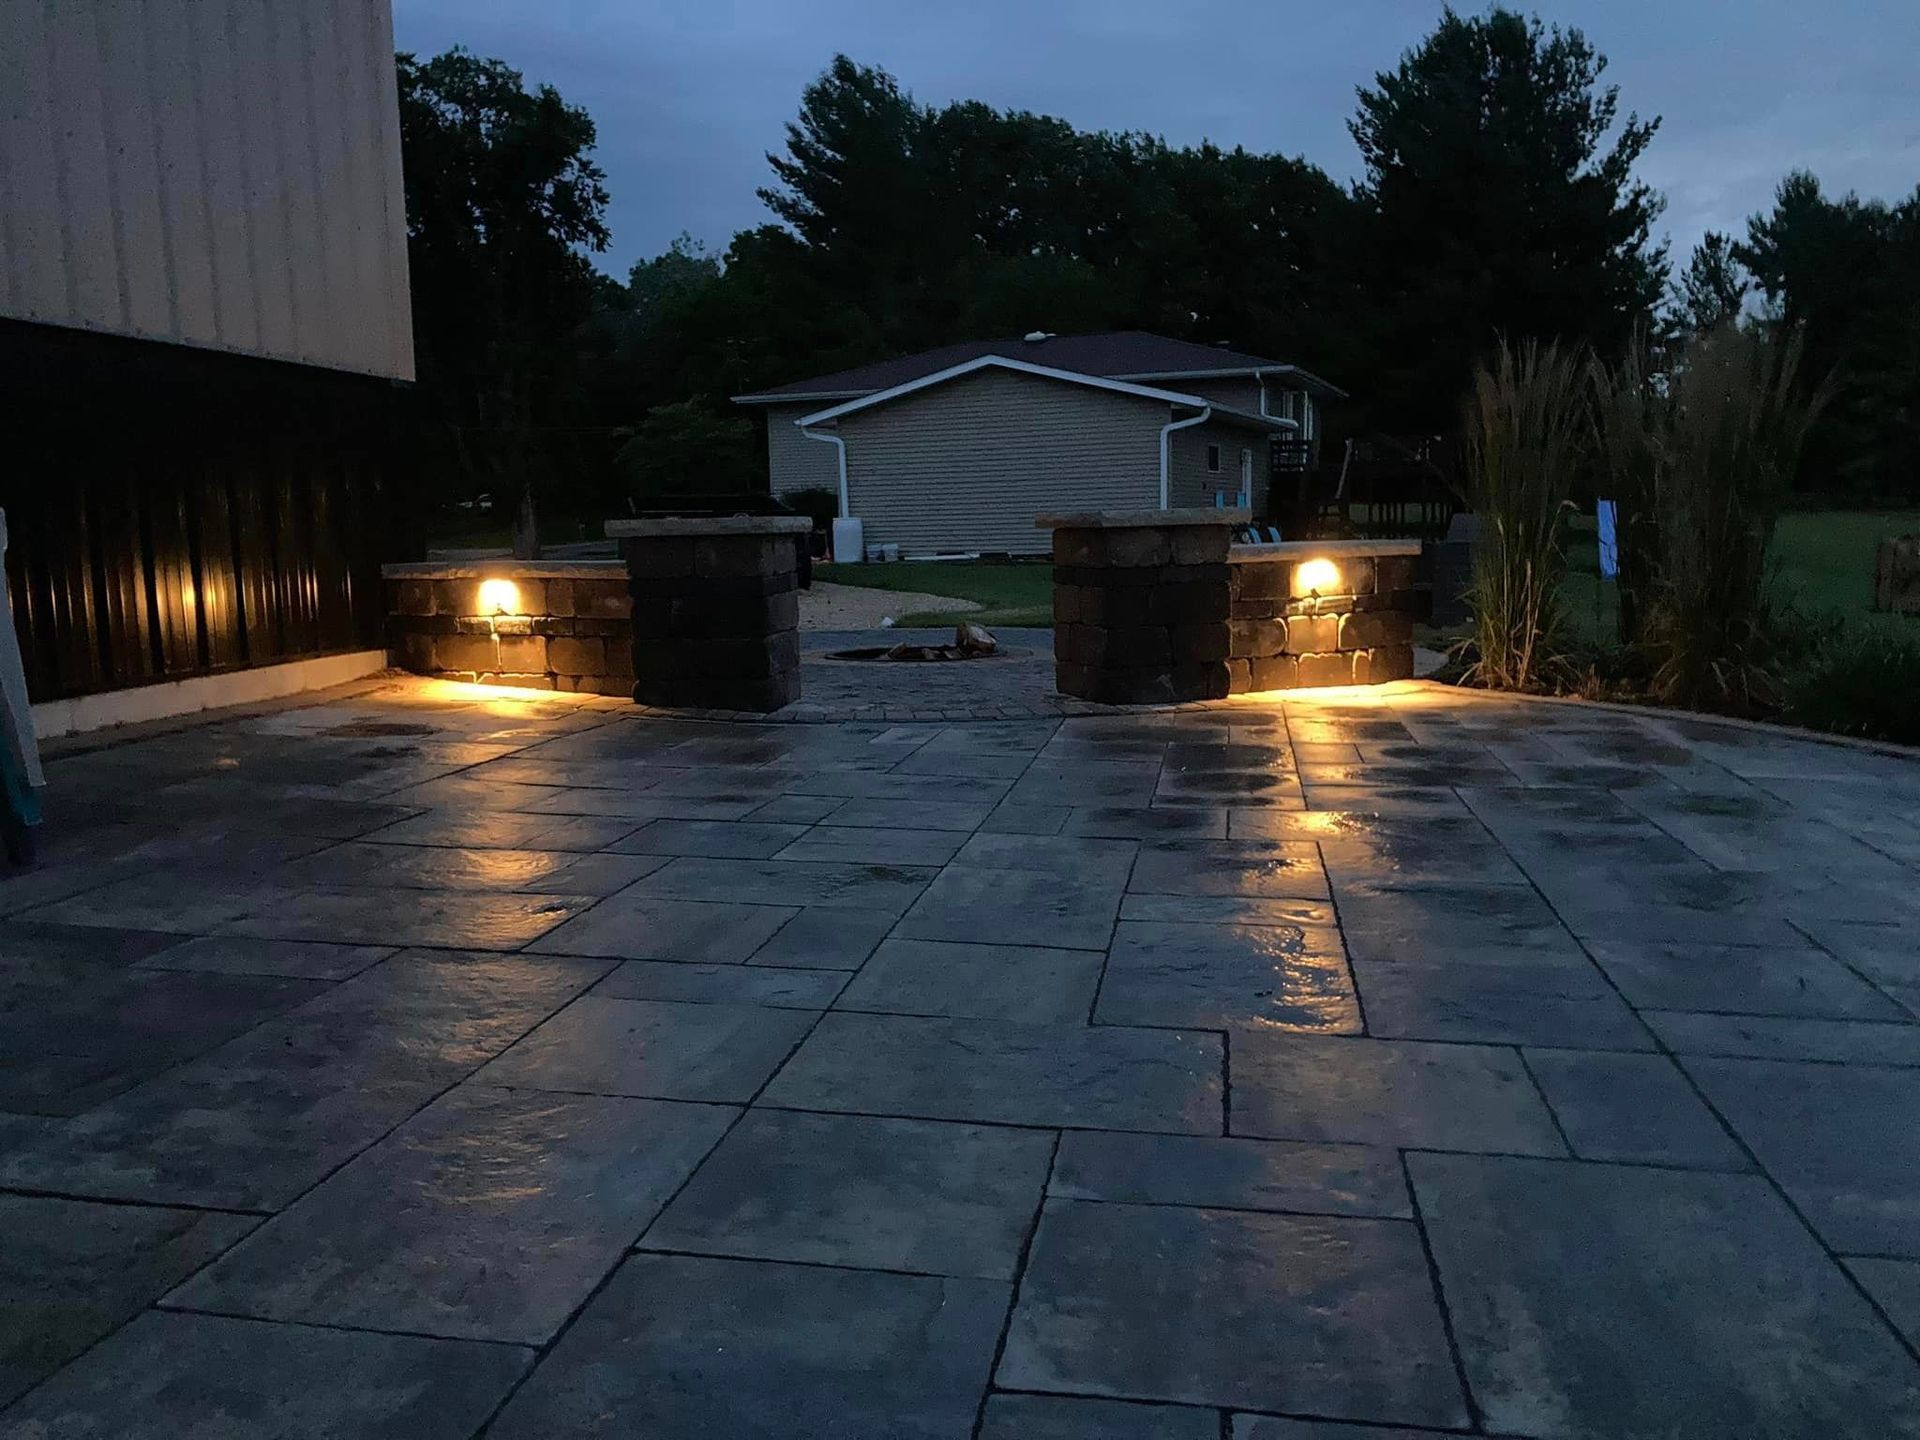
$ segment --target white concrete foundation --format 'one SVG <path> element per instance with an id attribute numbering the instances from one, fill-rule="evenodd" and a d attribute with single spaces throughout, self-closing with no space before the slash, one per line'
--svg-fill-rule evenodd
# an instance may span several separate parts
<path id="1" fill-rule="evenodd" d="M 341 684 L 384 670 L 389 661 L 383 648 L 330 655 L 42 703 L 31 707 L 33 728 L 41 740 L 91 732 L 107 727 L 153 721 L 207 710 L 260 702 Z"/>

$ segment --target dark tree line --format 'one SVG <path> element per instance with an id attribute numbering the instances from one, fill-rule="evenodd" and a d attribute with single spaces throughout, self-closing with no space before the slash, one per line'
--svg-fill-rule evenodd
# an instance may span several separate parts
<path id="1" fill-rule="evenodd" d="M 761 197 L 773 218 L 713 254 L 686 238 L 616 281 L 593 272 L 583 255 L 607 241 L 591 119 L 545 87 L 530 94 L 507 67 L 457 52 L 423 63 L 402 56 L 402 112 L 422 382 L 451 472 L 502 492 L 518 472 L 589 512 L 634 492 L 754 481 L 756 430 L 726 403 L 731 394 L 958 339 L 1132 327 L 1275 355 L 1327 375 L 1356 397 L 1336 418 L 1350 429 L 1437 435 L 1453 428 L 1472 367 L 1498 340 L 1569 339 L 1615 354 L 1642 328 L 1683 332 L 1747 308 L 1755 322 L 1804 328 L 1811 374 L 1837 368 L 1851 395 L 1812 447 L 1807 484 L 1886 495 L 1911 490 L 1916 469 L 1915 377 L 1920 376 L 1920 195 L 1898 207 L 1822 197 L 1812 177 L 1792 176 L 1741 244 L 1711 235 L 1670 287 L 1666 254 L 1650 237 L 1662 203 L 1633 173 L 1659 123 L 1621 112 L 1601 58 L 1582 36 L 1497 8 L 1480 17 L 1445 13 L 1432 35 L 1359 90 L 1351 130 L 1364 158 L 1364 178 L 1349 189 L 1301 158 L 1214 146 L 1174 147 L 1146 133 L 1084 132 L 1057 118 L 970 102 L 923 105 L 883 71 L 840 57 L 806 89 Z"/>
<path id="2" fill-rule="evenodd" d="M 1833 398 L 1809 441 L 1801 486 L 1840 496 L 1911 502 L 1920 496 L 1920 188 L 1898 204 L 1825 196 L 1816 177 L 1798 170 L 1780 182 L 1772 209 L 1749 220 L 1745 240 L 1730 246 L 1738 277 L 1760 293 L 1760 322 L 1799 333 L 1805 346 L 1804 369 L 1834 379 Z"/>

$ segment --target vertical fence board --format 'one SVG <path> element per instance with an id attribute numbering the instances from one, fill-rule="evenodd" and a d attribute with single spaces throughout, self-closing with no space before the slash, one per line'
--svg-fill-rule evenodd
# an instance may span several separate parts
<path id="1" fill-rule="evenodd" d="M 387 381 L 19 322 L 0 321 L 0 405 L 15 420 L 9 446 L 18 463 L 0 469 L 0 497 L 12 534 L 6 577 L 27 664 L 29 693 L 37 702 L 383 643 L 379 564 L 408 554 L 396 546 L 413 528 L 392 515 L 396 392 Z"/>

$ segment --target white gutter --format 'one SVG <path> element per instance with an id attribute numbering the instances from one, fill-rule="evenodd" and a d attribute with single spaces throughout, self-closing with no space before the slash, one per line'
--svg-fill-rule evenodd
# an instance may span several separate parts
<path id="1" fill-rule="evenodd" d="M 847 461 L 844 440 L 836 434 L 826 434 L 817 432 L 796 421 L 805 437 L 814 440 L 834 444 L 838 453 L 838 506 L 840 518 L 847 518 L 850 514 Z"/>
<path id="2" fill-rule="evenodd" d="M 1159 508 L 1163 511 L 1170 509 L 1170 435 L 1174 431 L 1205 423 L 1212 416 L 1212 404 L 1203 404 L 1199 414 L 1184 420 L 1171 421 L 1159 430 Z"/>

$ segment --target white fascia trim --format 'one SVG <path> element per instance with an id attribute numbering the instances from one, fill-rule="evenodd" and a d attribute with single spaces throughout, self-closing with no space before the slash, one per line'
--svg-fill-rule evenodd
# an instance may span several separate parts
<path id="1" fill-rule="evenodd" d="M 1285 417 L 1267 415 L 1216 404 L 1213 408 L 1214 417 L 1232 423 L 1257 422 L 1259 427 L 1272 431 L 1299 430 L 1299 423 Z"/>
<path id="2" fill-rule="evenodd" d="M 850 390 L 813 392 L 801 394 L 777 394 L 751 393 L 728 397 L 732 404 L 751 405 L 810 404 L 825 400 L 837 400 L 857 397 L 872 393 L 868 390 L 848 389 Z"/>
<path id="3" fill-rule="evenodd" d="M 1115 377 L 1131 381 L 1171 380 L 1237 376 L 1292 376 L 1305 380 L 1338 398 L 1349 398 L 1348 393 L 1317 375 L 1290 363 L 1258 366 L 1241 366 L 1200 370 L 1187 370 L 1168 372 L 1144 372 Z"/>
<path id="4" fill-rule="evenodd" d="M 806 421 L 795 421 L 800 426 L 801 432 L 808 439 L 833 444 L 837 450 L 838 472 L 838 509 L 840 518 L 850 517 L 847 458 L 844 439 L 838 435 L 819 433 L 806 427 Z"/>
<path id="5" fill-rule="evenodd" d="M 800 418 L 795 423 L 803 428 L 830 422 L 843 416 L 989 368 L 997 368 L 1086 387 L 1170 404 L 1207 408 L 1210 403 L 1201 397 L 1045 366 L 997 355 L 986 355 Z"/>

